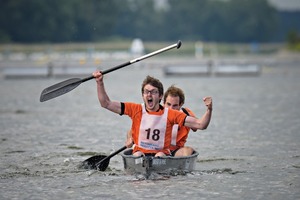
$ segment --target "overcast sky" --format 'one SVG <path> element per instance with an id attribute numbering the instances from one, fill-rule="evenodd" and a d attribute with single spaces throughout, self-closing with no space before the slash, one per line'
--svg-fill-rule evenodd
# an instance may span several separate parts
<path id="1" fill-rule="evenodd" d="M 268 0 L 268 1 L 280 10 L 288 10 L 292 11 L 295 10 L 299 11 L 300 9 L 300 0 Z"/>

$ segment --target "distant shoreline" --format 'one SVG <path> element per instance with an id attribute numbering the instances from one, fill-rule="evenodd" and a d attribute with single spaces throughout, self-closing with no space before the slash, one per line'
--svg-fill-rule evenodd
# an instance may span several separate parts
<path id="1" fill-rule="evenodd" d="M 129 51 L 132 42 L 127 40 L 121 41 L 111 41 L 105 42 L 85 43 L 44 43 L 22 44 L 14 43 L 0 44 L 0 53 L 3 57 L 13 53 L 22 53 L 26 55 L 39 52 L 47 54 L 56 53 L 83 52 L 87 53 L 100 52 L 108 52 L 125 51 Z M 286 44 L 284 43 L 221 43 L 213 42 L 191 41 L 182 41 L 182 45 L 180 49 L 180 54 L 186 56 L 194 56 L 196 51 L 198 51 L 205 56 L 215 55 L 216 54 L 220 55 L 253 54 L 272 54 L 281 51 L 287 51 Z M 169 45 L 178 42 L 176 41 L 168 41 L 164 42 L 143 42 L 145 48 L 145 52 L 151 52 Z M 176 52 L 171 51 L 166 55 L 174 55 L 178 56 Z"/>

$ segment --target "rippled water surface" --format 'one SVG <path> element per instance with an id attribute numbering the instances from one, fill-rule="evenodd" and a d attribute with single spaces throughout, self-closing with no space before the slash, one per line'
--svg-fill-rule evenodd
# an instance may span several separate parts
<path id="1" fill-rule="evenodd" d="M 160 78 L 165 87 L 174 84 L 184 89 L 187 99 L 185 104 L 200 116 L 206 111 L 201 98 L 209 94 L 213 97 L 214 107 L 212 120 L 208 129 L 190 134 L 187 145 L 194 147 L 199 153 L 195 171 L 189 174 L 170 176 L 155 176 L 149 180 L 125 174 L 121 156 L 117 155 L 110 160 L 109 168 L 104 172 L 87 171 L 77 168 L 78 164 L 96 153 L 109 154 L 123 146 L 126 136 L 126 131 L 131 127 L 129 117 L 114 114 L 100 108 L 96 94 L 96 86 L 94 80 L 83 83 L 70 93 L 49 101 L 41 103 L 39 101 L 40 92 L 45 88 L 65 79 L 8 79 L 0 78 L 0 124 L 1 128 L 0 141 L 0 199 L 172 199 L 300 199 L 300 108 L 300 67 L 297 62 L 290 65 L 264 66 L 262 76 L 254 77 L 165 77 L 162 69 L 133 66 L 106 75 L 106 88 L 112 100 L 141 102 L 140 85 L 147 74 Z"/>

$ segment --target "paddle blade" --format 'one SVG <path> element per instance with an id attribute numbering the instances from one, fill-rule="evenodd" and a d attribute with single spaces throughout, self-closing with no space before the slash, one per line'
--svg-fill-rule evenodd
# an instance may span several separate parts
<path id="1" fill-rule="evenodd" d="M 107 168 L 109 164 L 110 158 L 111 158 L 127 148 L 128 147 L 124 146 L 122 147 L 108 156 L 100 155 L 93 156 L 82 162 L 80 166 L 78 167 L 82 168 L 87 169 L 92 169 L 96 170 L 105 171 Z"/>
<path id="2" fill-rule="evenodd" d="M 102 160 L 108 156 L 102 155 L 95 155 L 97 156 L 93 156 L 87 159 L 80 164 L 79 168 L 91 170 L 96 170 L 105 171 L 109 164 L 109 159 L 106 159 L 103 163 L 102 161 L 98 168 L 96 164 L 100 162 Z"/>
<path id="3" fill-rule="evenodd" d="M 40 98 L 40 102 L 43 102 L 54 98 L 62 95 L 74 89 L 83 82 L 82 81 L 80 78 L 73 78 L 62 82 L 58 83 L 47 88 L 42 91 Z"/>

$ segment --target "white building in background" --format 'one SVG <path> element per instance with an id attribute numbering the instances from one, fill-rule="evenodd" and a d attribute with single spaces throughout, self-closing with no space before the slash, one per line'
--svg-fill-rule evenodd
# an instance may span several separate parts
<path id="1" fill-rule="evenodd" d="M 144 54 L 144 46 L 142 40 L 138 38 L 137 38 L 133 40 L 130 48 L 130 53 L 135 57 L 140 56 Z"/>

